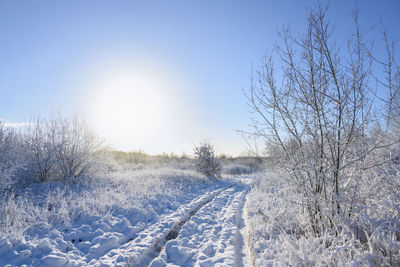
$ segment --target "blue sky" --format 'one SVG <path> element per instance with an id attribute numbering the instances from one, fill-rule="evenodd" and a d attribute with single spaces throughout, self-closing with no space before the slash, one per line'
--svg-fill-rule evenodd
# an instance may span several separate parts
<path id="1" fill-rule="evenodd" d="M 166 152 L 191 153 L 193 145 L 206 138 L 216 146 L 217 152 L 238 155 L 245 149 L 245 143 L 235 130 L 246 128 L 251 116 L 246 105 L 246 101 L 241 90 L 249 85 L 251 65 L 257 66 L 264 54 L 274 46 L 277 31 L 285 24 L 289 24 L 295 32 L 305 28 L 306 7 L 315 5 L 317 1 L 82 1 L 9 1 L 1 0 L 0 8 L 0 117 L 11 123 L 26 121 L 31 114 L 46 117 L 53 113 L 69 116 L 75 113 L 82 114 L 101 137 L 118 149 L 129 150 L 141 149 L 152 154 Z M 359 1 L 361 27 L 366 28 L 378 24 L 381 19 L 396 40 L 400 40 L 400 1 L 372 1 Z M 354 6 L 354 1 L 330 1 L 329 15 L 336 27 L 335 36 L 340 46 L 352 28 L 351 11 Z M 377 28 L 370 36 L 378 45 L 381 37 Z"/>

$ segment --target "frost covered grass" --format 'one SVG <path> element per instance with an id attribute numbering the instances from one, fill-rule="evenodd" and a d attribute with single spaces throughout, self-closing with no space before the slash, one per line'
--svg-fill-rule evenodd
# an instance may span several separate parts
<path id="1" fill-rule="evenodd" d="M 117 207 L 139 206 L 139 199 L 155 199 L 162 194 L 168 197 L 176 196 L 185 191 L 192 191 L 207 181 L 205 178 L 190 171 L 175 170 L 171 169 L 151 170 L 145 170 L 112 172 L 100 175 L 92 179 L 90 183 L 69 184 L 57 183 L 44 183 L 32 184 L 27 188 L 19 188 L 14 192 L 5 195 L 2 200 L 4 204 L 1 209 L 1 230 L 8 235 L 16 235 L 23 232 L 33 222 L 45 222 L 49 223 L 60 222 L 68 224 L 83 213 L 92 216 L 111 216 Z"/>
<path id="2" fill-rule="evenodd" d="M 399 217 L 390 216 L 390 211 L 384 207 L 384 203 L 378 204 L 365 203 L 363 210 L 358 211 L 358 218 L 353 221 L 346 220 L 336 221 L 334 229 L 327 228 L 319 237 L 313 234 L 304 206 L 301 193 L 295 189 L 283 178 L 271 172 L 259 178 L 248 195 L 245 209 L 247 224 L 247 240 L 250 247 L 252 264 L 256 266 L 350 266 L 397 266 L 400 262 L 400 240 Z M 374 203 L 374 198 L 369 201 Z"/>
<path id="3" fill-rule="evenodd" d="M 0 255 L 7 255 L 1 258 L 0 265 L 46 265 L 53 266 L 63 264 L 67 262 L 72 266 L 86 264 L 92 260 L 97 259 L 112 249 L 117 247 L 136 237 L 137 233 L 157 221 L 160 216 L 174 211 L 197 196 L 212 188 L 218 187 L 218 182 L 209 179 L 192 171 L 167 168 L 157 169 L 141 169 L 131 170 L 124 168 L 114 169 L 91 178 L 90 182 L 70 183 L 53 182 L 28 184 L 23 188 L 18 188 L 2 196 L 0 210 Z"/>

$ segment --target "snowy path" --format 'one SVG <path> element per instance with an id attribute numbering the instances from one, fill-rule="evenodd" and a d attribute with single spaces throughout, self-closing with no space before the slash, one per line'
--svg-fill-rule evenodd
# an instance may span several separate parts
<path id="1" fill-rule="evenodd" d="M 163 266 L 167 265 L 190 266 L 243 266 L 248 264 L 243 263 L 244 254 L 243 247 L 243 240 L 240 231 L 243 226 L 241 212 L 247 191 L 245 186 L 238 185 L 222 192 L 212 201 L 204 206 L 186 223 L 182 227 L 176 239 L 168 241 L 159 257 L 153 260 L 150 266 Z"/>
<path id="2" fill-rule="evenodd" d="M 89 264 L 100 266 L 125 266 L 128 261 L 130 266 L 207 266 L 248 266 L 245 243 L 242 235 L 245 226 L 242 216 L 242 211 L 249 186 L 243 183 L 238 183 L 230 187 L 209 192 L 197 198 L 174 213 L 166 216 L 157 223 L 141 232 L 137 238 L 108 253 L 95 262 Z"/>

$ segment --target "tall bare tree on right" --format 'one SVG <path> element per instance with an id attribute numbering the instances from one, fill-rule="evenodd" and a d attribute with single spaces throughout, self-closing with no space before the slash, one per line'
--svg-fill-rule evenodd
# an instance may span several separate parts
<path id="1" fill-rule="evenodd" d="M 370 130 L 382 124 L 384 118 L 379 117 L 376 102 L 376 89 L 369 87 L 374 78 L 373 67 L 376 61 L 364 39 L 358 23 L 358 11 L 353 11 L 354 25 L 354 32 L 344 47 L 339 48 L 332 39 L 333 27 L 326 17 L 327 9 L 320 7 L 311 10 L 307 19 L 308 25 L 307 29 L 303 34 L 293 35 L 287 27 L 279 33 L 280 42 L 253 75 L 251 85 L 247 95 L 251 107 L 256 116 L 253 121 L 253 137 L 260 137 L 267 143 L 267 153 L 275 158 L 275 163 L 303 194 L 304 206 L 310 220 L 310 231 L 317 235 L 337 226 L 337 222 L 352 216 L 359 192 L 359 184 L 363 182 L 360 172 L 374 166 L 379 163 L 368 161 L 369 156 L 386 149 L 393 144 L 382 138 L 371 138 Z M 386 118 L 392 125 L 393 113 L 396 109 L 396 97 L 392 94 Z M 399 94 L 392 81 L 390 85 L 393 94 Z M 388 54 L 393 65 L 383 65 L 394 70 L 392 54 Z"/>

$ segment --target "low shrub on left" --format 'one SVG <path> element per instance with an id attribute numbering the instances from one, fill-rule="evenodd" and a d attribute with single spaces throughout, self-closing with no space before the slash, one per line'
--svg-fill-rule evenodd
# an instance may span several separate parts
<path id="1" fill-rule="evenodd" d="M 96 156 L 102 149 L 102 143 L 90 129 L 84 120 L 76 116 L 71 119 L 66 119 L 60 116 L 47 119 L 39 118 L 33 119 L 17 132 L 14 128 L 6 127 L 7 126 L 4 122 L 0 122 L 0 189 L 5 190 L 17 184 L 29 182 L 45 182 L 52 181 L 75 182 L 88 175 L 93 168 Z"/>

